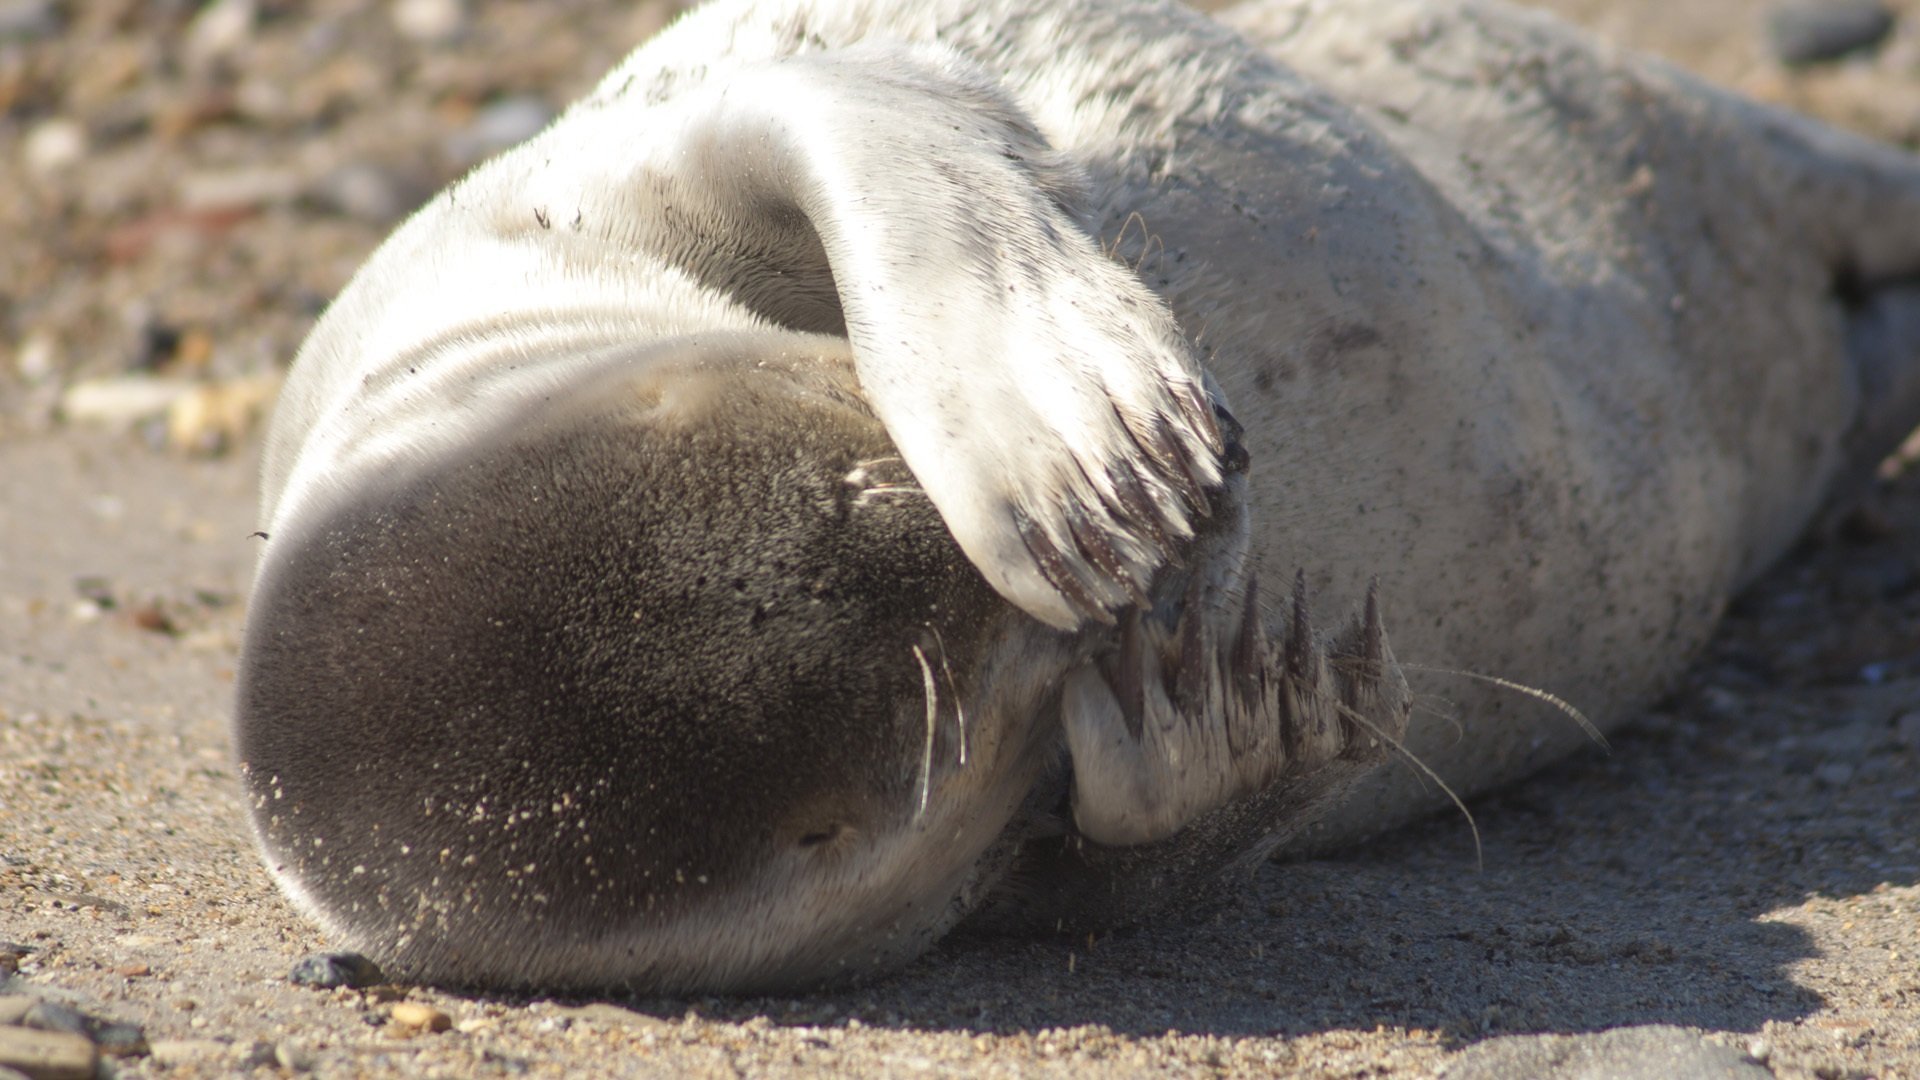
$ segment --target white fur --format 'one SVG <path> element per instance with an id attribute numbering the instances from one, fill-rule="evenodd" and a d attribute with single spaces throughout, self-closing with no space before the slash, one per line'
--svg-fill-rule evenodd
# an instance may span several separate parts
<path id="1" fill-rule="evenodd" d="M 1723 96 L 1655 63 L 1593 49 L 1560 24 L 1483 0 L 1271 0 L 1232 12 L 1238 33 L 1171 5 L 1011 0 L 721 0 L 668 29 L 535 140 L 480 168 L 424 209 L 371 260 L 314 332 L 290 379 L 269 448 L 265 502 L 273 530 L 329 491 L 450 450 L 515 402 L 565 384 L 598 350 L 767 325 L 848 336 L 865 396 L 969 556 L 1002 594 L 1038 619 L 1065 628 L 1121 602 L 1162 564 L 1190 524 L 1189 486 L 1215 480 L 1215 437 L 1199 393 L 1202 359 L 1247 425 L 1256 518 L 1249 563 L 1271 583 L 1304 566 L 1326 609 L 1343 611 L 1375 577 L 1400 657 L 1413 663 L 1485 671 L 1560 691 L 1608 726 L 1657 693 L 1698 648 L 1735 587 L 1786 547 L 1847 464 L 1872 361 L 1851 355 L 1833 284 L 1842 268 L 1873 276 L 1920 271 L 1920 171 L 1910 159 Z M 1488 692 L 1430 682 L 1419 688 L 1460 702 L 1461 723 L 1412 732 L 1412 747 L 1458 787 L 1492 784 L 1566 751 L 1580 739 Z M 1362 793 L 1341 830 L 1380 827 L 1434 800 L 1406 775 Z M 1097 566 L 1075 523 L 1117 551 L 1118 565 Z M 1153 522 L 1125 508 L 1127 483 L 1138 483 Z M 1033 553 L 1050 545 L 1063 555 L 1051 578 Z"/>

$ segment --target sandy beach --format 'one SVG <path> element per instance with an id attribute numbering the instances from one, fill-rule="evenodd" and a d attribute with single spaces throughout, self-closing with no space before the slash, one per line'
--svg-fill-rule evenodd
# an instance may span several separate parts
<path id="1" fill-rule="evenodd" d="M 664 5 L 464 5 L 453 0 L 167 3 L 0 1 L 0 383 L 0 1057 L 45 1051 L 38 1075 L 61 1075 L 62 1052 L 101 1075 L 190 1077 L 252 1072 L 325 1076 L 1092 1075 L 1920 1077 L 1920 474 L 1894 475 L 1827 516 L 1790 558 L 1740 601 L 1681 691 L 1617 737 L 1517 787 L 1470 803 L 1473 823 L 1453 813 L 1324 858 L 1267 865 L 1251 889 L 1215 911 L 1093 939 L 955 936 L 896 977 L 855 989 L 783 999 L 490 998 L 409 986 L 322 990 L 291 984 L 289 969 L 329 944 L 281 899 L 248 840 L 225 729 L 252 554 L 260 411 L 310 321 L 366 253 L 417 202 L 484 155 L 527 135 L 671 14 Z M 1560 0 L 1552 6 L 1618 41 L 1666 54 L 1717 81 L 1911 146 L 1920 143 L 1920 6 L 1911 6 L 1875 53 L 1794 69 L 1770 56 L 1765 5 L 1747 0 Z"/>

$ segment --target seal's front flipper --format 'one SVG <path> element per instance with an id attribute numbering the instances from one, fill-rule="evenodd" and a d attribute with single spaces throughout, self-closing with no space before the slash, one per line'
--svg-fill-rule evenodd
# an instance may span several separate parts
<path id="1" fill-rule="evenodd" d="M 1321 634 L 1309 618 L 1303 575 L 1295 584 L 1282 630 L 1272 641 L 1264 630 L 1257 579 L 1249 578 L 1236 596 L 1194 571 L 1177 606 L 1165 603 L 1146 613 L 1134 608 L 1123 614 L 1116 648 L 1070 675 L 1063 692 L 1063 719 L 1073 764 L 1073 821 L 1081 834 L 1098 845 L 1137 845 L 1163 840 L 1209 812 L 1276 785 L 1305 782 L 1336 761 L 1375 763 L 1404 736 L 1411 705 L 1410 692 L 1389 648 L 1376 597 L 1370 589 L 1364 611 L 1336 635 Z"/>
<path id="2" fill-rule="evenodd" d="M 1143 598 L 1155 572 L 1177 556 L 1220 481 L 1223 445 L 1193 352 L 1162 299 L 1102 250 L 1078 216 L 1080 176 L 990 77 L 949 51 L 900 45 L 866 45 L 732 68 L 691 89 L 616 88 L 570 112 L 564 134 L 578 144 L 550 154 L 571 164 L 564 181 L 602 198 L 584 217 L 614 222 L 613 241 L 668 262 L 724 299 L 792 329 L 847 335 L 863 395 L 970 561 L 1002 596 L 1046 624 L 1069 630 Z M 543 205 L 570 207 L 576 194 L 541 188 Z"/>

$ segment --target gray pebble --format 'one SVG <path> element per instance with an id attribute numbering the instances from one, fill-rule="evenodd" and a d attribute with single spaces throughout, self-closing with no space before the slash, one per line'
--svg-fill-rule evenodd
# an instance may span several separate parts
<path id="1" fill-rule="evenodd" d="M 309 199 L 323 210 L 373 224 L 392 224 L 420 205 L 425 193 L 390 170 L 367 163 L 353 163 L 331 171 L 312 184 L 308 192 Z"/>
<path id="2" fill-rule="evenodd" d="M 144 1056 L 148 1053 L 149 1047 L 142 1028 L 132 1024 L 117 1022 L 100 1023 L 93 1031 L 91 1036 L 94 1043 L 103 1055 L 119 1058 Z"/>
<path id="3" fill-rule="evenodd" d="M 87 1018 L 75 1008 L 53 1001 L 39 1000 L 30 1007 L 20 1022 L 22 1026 L 39 1030 L 86 1035 L 89 1027 Z"/>
<path id="4" fill-rule="evenodd" d="M 1894 736 L 1896 741 L 1910 751 L 1920 751 L 1920 711 L 1909 711 L 1898 716 L 1894 722 Z"/>
<path id="5" fill-rule="evenodd" d="M 1813 774 L 1816 781 L 1826 787 L 1839 788 L 1847 786 L 1854 778 L 1856 770 L 1853 765 L 1842 762 L 1828 762 L 1817 767 Z"/>
<path id="6" fill-rule="evenodd" d="M 0 41 L 29 41 L 55 36 L 61 29 L 61 19 L 57 5 L 51 0 L 0 0 Z"/>
<path id="7" fill-rule="evenodd" d="M 1877 47 L 1892 31 L 1895 15 L 1879 0 L 1793 0 L 1775 6 L 1769 16 L 1768 37 L 1775 57 L 1785 64 L 1798 65 L 1828 61 L 1853 53 Z"/>
<path id="8" fill-rule="evenodd" d="M 289 973 L 289 981 L 296 985 L 324 988 L 358 988 L 386 983 L 386 977 L 374 962 L 356 953 L 341 952 L 310 955 L 298 962 Z"/>
<path id="9" fill-rule="evenodd" d="M 1450 1080 L 1771 1080 L 1773 1073 L 1739 1051 L 1709 1042 L 1680 1027 L 1658 1025 L 1626 1028 L 1585 1035 L 1512 1036 L 1489 1040 L 1470 1048 L 1447 1062 L 1440 1074 Z"/>
<path id="10" fill-rule="evenodd" d="M 447 155 L 459 164 L 470 164 L 528 139 L 545 127 L 556 115 L 553 107 L 541 99 L 526 94 L 502 99 L 481 108 L 464 130 L 447 140 Z"/>

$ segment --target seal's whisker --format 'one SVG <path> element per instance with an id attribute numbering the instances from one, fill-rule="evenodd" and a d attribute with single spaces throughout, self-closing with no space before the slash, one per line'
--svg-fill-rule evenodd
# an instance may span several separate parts
<path id="1" fill-rule="evenodd" d="M 921 670 L 926 707 L 926 733 L 921 765 L 918 806 L 915 816 L 916 820 L 923 816 L 928 806 L 930 791 L 931 768 L 937 718 L 937 689 L 932 669 L 918 644 L 910 646 Z"/>
<path id="2" fill-rule="evenodd" d="M 1144 243 L 1139 257 L 1132 268 L 1136 274 L 1140 274 L 1148 260 L 1155 254 L 1154 247 L 1158 247 L 1158 255 L 1161 260 L 1165 259 L 1165 243 L 1158 234 L 1149 233 Z"/>
<path id="3" fill-rule="evenodd" d="M 1475 818 L 1459 795 L 1442 779 L 1440 775 L 1406 747 L 1402 741 L 1369 720 L 1357 710 L 1337 701 L 1333 705 L 1342 716 L 1365 728 L 1388 745 L 1421 774 L 1434 782 L 1466 819 L 1474 842 L 1477 869 L 1484 871 L 1484 855 L 1482 842 Z"/>
<path id="4" fill-rule="evenodd" d="M 962 767 L 966 766 L 968 755 L 967 726 L 962 696 L 947 659 L 947 651 L 944 640 L 937 627 L 929 623 L 926 628 L 932 633 L 939 651 L 940 664 L 954 701 L 959 742 L 957 764 Z"/>
<path id="5" fill-rule="evenodd" d="M 1403 663 L 1402 667 L 1406 670 L 1459 677 L 1486 683 L 1517 692 L 1549 704 L 1571 718 L 1590 739 L 1602 748 L 1610 751 L 1610 744 L 1597 726 L 1593 724 L 1583 712 L 1566 700 L 1548 691 L 1498 676 L 1462 670 Z"/>

